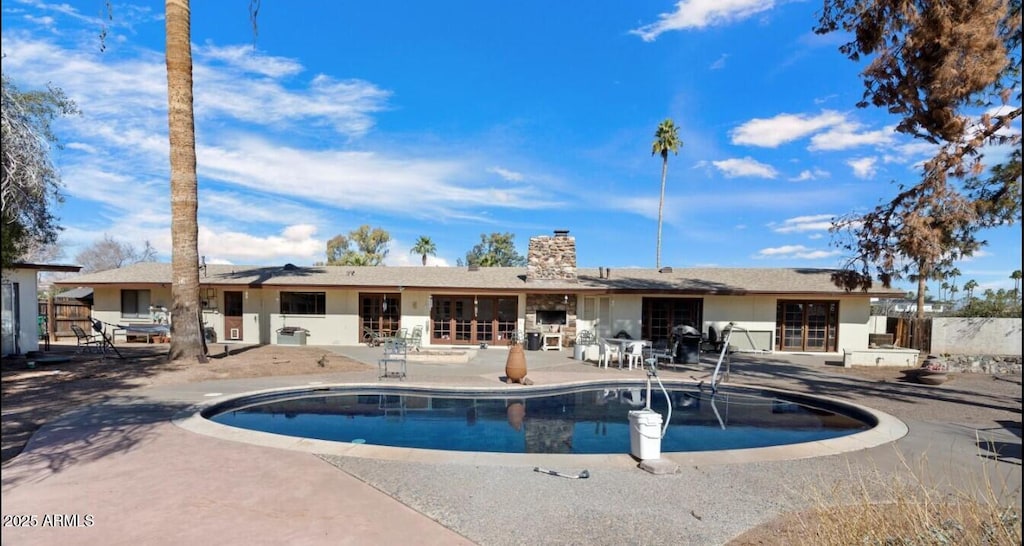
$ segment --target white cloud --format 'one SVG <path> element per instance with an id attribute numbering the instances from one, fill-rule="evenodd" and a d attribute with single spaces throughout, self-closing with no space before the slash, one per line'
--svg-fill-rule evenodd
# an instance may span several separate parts
<path id="1" fill-rule="evenodd" d="M 310 150 L 291 147 L 248 135 L 218 146 L 205 146 L 198 151 L 201 175 L 252 191 L 327 204 L 336 209 L 396 211 L 419 218 L 436 218 L 454 214 L 461 209 L 474 210 L 484 206 L 501 206 L 528 209 L 556 207 L 561 204 L 556 198 L 542 203 L 534 198 L 535 190 L 528 186 L 490 188 L 474 186 L 472 182 L 475 166 L 465 160 L 414 157 L 406 154 L 391 156 L 380 153 L 336 150 Z M 413 195 L 416 200 L 416 207 L 408 206 Z"/>
<path id="2" fill-rule="evenodd" d="M 816 168 L 811 170 L 802 170 L 798 176 L 790 178 L 791 181 L 804 181 L 815 180 L 829 177 L 830 173 L 824 170 Z"/>
<path id="3" fill-rule="evenodd" d="M 712 70 L 716 70 L 723 69 L 726 65 L 726 61 L 730 55 L 727 54 L 722 54 L 719 58 L 714 61 L 708 68 Z"/>
<path id="4" fill-rule="evenodd" d="M 201 225 L 198 233 L 199 253 L 208 257 L 208 260 L 219 260 L 211 263 L 251 263 L 255 260 L 261 262 L 269 260 L 292 261 L 322 261 L 326 256 L 326 241 L 315 237 L 317 230 L 315 226 L 307 224 L 285 226 L 279 235 L 259 236 L 233 231 L 214 231 Z"/>
<path id="5" fill-rule="evenodd" d="M 816 134 L 811 138 L 810 151 L 825 150 L 831 151 L 841 150 L 868 145 L 891 145 L 895 135 L 893 126 L 874 131 L 860 131 L 860 124 L 854 123 L 844 123 L 835 126 L 824 132 Z"/>
<path id="6" fill-rule="evenodd" d="M 676 5 L 676 11 L 672 13 L 663 13 L 658 15 L 658 21 L 630 31 L 630 33 L 640 36 L 643 40 L 648 42 L 653 41 L 661 34 L 668 31 L 689 29 L 728 24 L 734 22 L 743 20 L 755 14 L 774 8 L 774 0 L 679 0 Z"/>
<path id="7" fill-rule="evenodd" d="M 749 157 L 739 159 L 735 158 L 719 161 L 713 161 L 712 164 L 721 171 L 725 176 L 730 178 L 741 177 L 755 177 L 773 179 L 777 177 L 778 173 L 773 167 L 759 162 Z"/>
<path id="8" fill-rule="evenodd" d="M 802 216 L 786 219 L 780 224 L 769 224 L 769 226 L 775 233 L 792 233 L 812 231 L 829 231 L 834 215 L 830 214 L 819 214 L 817 215 Z"/>
<path id="9" fill-rule="evenodd" d="M 487 171 L 498 175 L 504 179 L 508 181 L 523 181 L 525 177 L 522 173 L 517 172 L 507 169 L 499 167 L 490 167 Z"/>
<path id="10" fill-rule="evenodd" d="M 826 110 L 815 116 L 795 114 L 780 114 L 772 118 L 763 119 L 755 118 L 741 125 L 730 132 L 733 144 L 774 148 L 829 127 L 847 123 L 845 115 L 836 112 Z"/>
<path id="11" fill-rule="evenodd" d="M 761 249 L 756 256 L 758 258 L 779 258 L 808 260 L 821 259 L 835 256 L 841 253 L 837 250 L 819 250 L 811 249 L 802 245 L 787 245 L 778 247 Z"/>
<path id="12" fill-rule="evenodd" d="M 210 43 L 200 46 L 193 46 L 194 56 L 201 62 L 208 61 L 219 61 L 229 66 L 237 68 L 245 72 L 276 78 L 298 74 L 303 70 L 302 64 L 293 59 L 261 54 L 248 45 L 218 46 Z"/>
<path id="13" fill-rule="evenodd" d="M 890 146 L 885 149 L 887 153 L 883 154 L 883 163 L 889 163 L 904 164 L 910 162 L 921 162 L 934 156 L 938 150 L 938 146 L 934 144 L 918 140 L 914 140 L 909 142 Z"/>
<path id="14" fill-rule="evenodd" d="M 862 157 L 864 158 L 851 159 L 846 162 L 852 169 L 855 176 L 862 179 L 868 179 L 874 177 L 877 171 L 876 165 L 877 161 L 877 157 Z"/>

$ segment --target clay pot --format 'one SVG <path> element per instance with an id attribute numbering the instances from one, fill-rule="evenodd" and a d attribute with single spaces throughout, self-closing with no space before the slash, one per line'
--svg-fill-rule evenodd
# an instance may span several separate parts
<path id="1" fill-rule="evenodd" d="M 930 385 L 939 385 L 945 382 L 948 378 L 946 372 L 941 372 L 922 370 L 916 376 L 917 381 L 923 384 Z"/>
<path id="2" fill-rule="evenodd" d="M 510 403 L 507 407 L 507 420 L 514 430 L 519 431 L 522 429 L 523 422 L 525 415 L 525 406 L 523 402 L 517 402 L 519 401 Z"/>
<path id="3" fill-rule="evenodd" d="M 518 344 L 510 348 L 506 363 L 505 374 L 508 382 L 521 383 L 527 372 L 525 354 L 522 346 Z"/>

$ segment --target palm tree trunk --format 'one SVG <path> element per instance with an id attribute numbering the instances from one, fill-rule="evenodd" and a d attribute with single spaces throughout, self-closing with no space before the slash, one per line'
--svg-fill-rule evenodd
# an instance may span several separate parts
<path id="1" fill-rule="evenodd" d="M 172 216 L 172 280 L 171 341 L 168 360 L 194 360 L 201 363 L 207 362 L 200 325 L 197 210 L 198 206 L 193 100 L 192 60 L 190 46 L 190 11 L 189 0 L 165 0 L 166 55 L 168 96 L 171 212 Z"/>
<path id="2" fill-rule="evenodd" d="M 924 311 L 926 286 L 926 277 L 922 268 L 921 270 L 920 268 L 918 278 L 917 306 L 916 319 L 924 319 L 925 315 Z"/>
<path id="3" fill-rule="evenodd" d="M 662 228 L 663 210 L 665 190 L 667 170 L 667 152 L 663 154 L 663 162 L 661 178 L 661 187 L 659 204 L 658 217 L 657 247 L 656 254 L 656 269 L 661 269 L 660 263 L 662 240 Z"/>

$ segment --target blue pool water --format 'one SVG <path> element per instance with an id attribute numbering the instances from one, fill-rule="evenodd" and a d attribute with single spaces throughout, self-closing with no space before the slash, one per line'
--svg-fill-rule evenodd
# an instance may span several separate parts
<path id="1" fill-rule="evenodd" d="M 224 425 L 291 436 L 387 446 L 482 452 L 599 454 L 630 453 L 629 412 L 646 406 L 645 385 L 616 383 L 540 391 L 430 391 L 396 388 L 308 390 L 243 398 L 222 403 L 203 412 L 204 417 Z M 870 429 L 874 424 L 870 415 L 819 399 L 757 390 L 719 389 L 717 394 L 691 387 L 669 387 L 673 409 L 669 426 L 660 446 L 663 452 L 704 451 L 761 447 L 807 442 L 843 436 Z M 668 412 L 664 394 L 656 386 L 652 393 L 652 409 L 665 417 Z"/>

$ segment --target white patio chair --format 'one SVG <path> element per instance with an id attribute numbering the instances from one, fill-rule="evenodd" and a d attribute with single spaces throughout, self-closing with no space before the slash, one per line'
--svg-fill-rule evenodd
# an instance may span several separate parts
<path id="1" fill-rule="evenodd" d="M 644 353 L 645 343 L 640 340 L 629 345 L 625 355 L 627 360 L 628 369 L 632 370 L 634 367 L 641 368 L 643 367 L 645 357 Z"/>
<path id="2" fill-rule="evenodd" d="M 603 338 L 599 337 L 598 336 L 599 352 L 598 366 L 607 368 L 609 362 L 612 358 L 619 359 L 618 347 L 610 344 Z"/>

